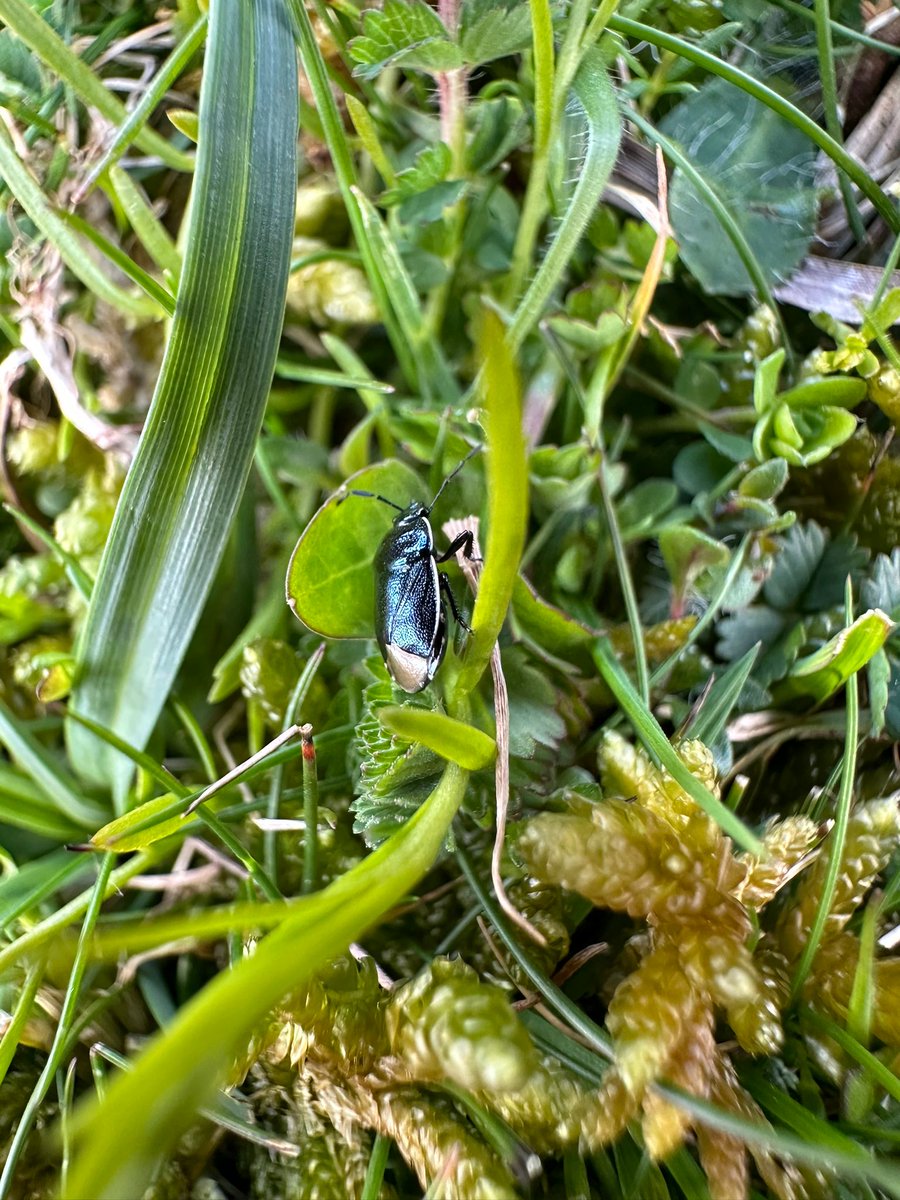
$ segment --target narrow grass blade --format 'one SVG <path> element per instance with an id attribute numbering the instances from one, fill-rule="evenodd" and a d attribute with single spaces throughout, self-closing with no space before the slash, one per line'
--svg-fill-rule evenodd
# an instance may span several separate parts
<path id="1" fill-rule="evenodd" d="M 67 267 L 93 293 L 119 310 L 136 317 L 157 317 L 161 311 L 156 301 L 144 296 L 132 294 L 114 283 L 85 252 L 80 238 L 61 218 L 48 201 L 40 185 L 17 155 L 5 126 L 0 125 L 0 178 L 43 235 L 55 246 Z"/>
<path id="2" fill-rule="evenodd" d="M 859 693 L 857 676 L 853 673 L 846 682 L 846 723 L 839 792 L 835 803 L 835 822 L 828 840 L 828 868 L 818 901 L 818 906 L 808 938 L 796 968 L 792 985 L 792 999 L 796 998 L 808 976 L 822 939 L 838 883 L 850 814 L 853 802 L 859 734 Z M 853 622 L 852 586 L 849 577 L 846 584 L 845 615 L 848 626 Z"/>
<path id="3" fill-rule="evenodd" d="M 26 725 L 19 719 L 0 701 L 0 743 L 53 804 L 60 813 L 84 828 L 94 828 L 106 819 L 106 814 L 101 806 L 85 798 L 82 787 L 50 754 L 41 742 L 31 734 Z"/>
<path id="4" fill-rule="evenodd" d="M 686 731 L 686 736 L 699 739 L 711 746 L 723 733 L 728 720 L 759 654 L 759 643 L 738 660 L 729 665 L 714 682 L 695 717 Z"/>
<path id="5" fill-rule="evenodd" d="M 416 385 L 418 374 L 414 353 L 395 317 L 386 282 L 380 275 L 376 255 L 370 241 L 354 191 L 357 178 L 349 143 L 332 89 L 332 83 L 305 4 L 300 0 L 287 0 L 293 18 L 300 57 L 313 97 L 316 115 L 321 122 L 322 132 L 330 153 L 337 182 L 340 188 L 357 246 L 371 287 L 403 375 L 411 387 Z"/>
<path id="6" fill-rule="evenodd" d="M 604 638 L 597 642 L 594 649 L 594 661 L 603 678 L 612 691 L 644 745 L 706 814 L 717 822 L 725 833 L 743 848 L 760 857 L 766 855 L 761 843 L 739 819 L 688 770 L 652 714 L 642 703 L 632 684 L 616 659 L 608 640 Z"/>
<path id="7" fill-rule="evenodd" d="M 140 287 L 148 297 L 159 305 L 160 310 L 168 315 L 172 315 L 175 310 L 175 298 L 147 272 L 142 268 L 126 253 L 93 227 L 77 213 L 61 211 L 58 214 L 65 223 L 88 239 L 124 274 Z"/>
<path id="8" fill-rule="evenodd" d="M 465 790 L 467 774 L 450 765 L 426 803 L 403 828 L 368 857 L 325 889 L 297 903 L 295 914 L 276 931 L 257 944 L 254 954 L 218 976 L 183 1008 L 167 1031 L 153 1042 L 128 1074 L 115 1079 L 102 1103 L 75 1120 L 81 1132 L 66 1194 L 70 1198 L 89 1196 L 101 1200 L 142 1194 L 160 1157 L 168 1151 L 201 1105 L 208 1103 L 235 1057 L 244 1054 L 254 1027 L 283 996 L 300 985 L 413 888 L 435 859 Z M 153 1097 L 152 1119 L 148 1119 L 148 1097 Z"/>
<path id="9" fill-rule="evenodd" d="M 870 201 L 892 231 L 900 233 L 900 213 L 883 190 L 850 154 L 810 117 L 771 88 L 729 63 L 679 37 L 657 29 L 645 23 L 617 15 L 609 19 L 609 29 L 638 41 L 644 41 L 682 58 L 734 84 L 784 117 L 805 134 L 830 157 L 837 167 L 843 171 Z"/>
<path id="10" fill-rule="evenodd" d="M 122 495 L 98 575 L 86 625 L 78 647 L 82 672 L 71 706 L 142 748 L 163 706 L 212 582 L 249 469 L 271 379 L 281 326 L 291 243 L 296 175 L 296 63 L 284 7 L 276 0 L 256 0 L 247 4 L 213 6 L 201 99 L 201 139 L 185 262 L 171 335 L 145 431 Z M 66 733 L 76 769 L 113 787 L 120 805 L 132 771 L 129 761 L 72 722 Z"/>
<path id="11" fill-rule="evenodd" d="M 360 189 L 353 190 L 375 267 L 386 288 L 396 321 L 413 353 L 420 389 L 425 397 L 448 404 L 459 402 L 459 388 L 449 368 L 439 344 L 433 337 L 427 323 L 419 297 L 394 242 L 390 237 L 377 211 Z"/>
<path id="12" fill-rule="evenodd" d="M 9 1195 L 15 1178 L 16 1166 L 27 1141 L 40 1107 L 50 1088 L 57 1071 L 63 1065 L 68 1049 L 85 971 L 88 965 L 90 940 L 99 915 L 114 861 L 113 856 L 107 855 L 100 859 L 97 878 L 85 916 L 52 1044 L 46 1063 L 22 1113 L 9 1146 L 0 1181 L 0 1200 L 4 1200 Z"/>
<path id="13" fill-rule="evenodd" d="M 105 171 L 116 163 L 127 148 L 142 132 L 149 118 L 160 103 L 170 86 L 183 72 L 203 43 L 206 34 L 207 14 L 202 14 L 160 68 L 151 84 L 120 126 L 115 137 L 91 173 L 90 180 L 95 180 Z"/>
<path id="14" fill-rule="evenodd" d="M 0 0 L 0 22 L 6 25 L 32 50 L 48 69 L 69 85 L 82 102 L 93 107 L 115 126 L 126 124 L 128 113 L 124 106 L 82 59 L 77 56 L 35 8 L 24 0 Z M 193 170 L 193 156 L 178 150 L 153 130 L 143 129 L 136 132 L 135 141 L 146 153 L 158 157 L 168 166 L 181 171 Z"/>

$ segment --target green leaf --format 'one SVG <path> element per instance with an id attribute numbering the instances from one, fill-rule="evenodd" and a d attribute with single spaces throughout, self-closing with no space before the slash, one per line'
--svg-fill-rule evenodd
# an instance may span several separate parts
<path id="1" fill-rule="evenodd" d="M 812 171 L 816 151 L 805 136 L 772 110 L 723 81 L 710 80 L 680 102 L 661 123 L 662 130 L 682 147 L 713 187 L 740 228 L 770 284 L 789 277 L 806 252 L 813 235 L 818 201 Z M 674 174 L 669 196 L 671 219 L 684 262 L 708 293 L 716 294 L 748 294 L 755 289 L 749 273 L 703 194 L 680 168 Z"/>
<path id="2" fill-rule="evenodd" d="M 520 0 L 470 0 L 463 8 L 460 42 L 463 57 L 468 64 L 475 66 L 490 62 L 498 58 L 524 51 L 531 45 L 532 37 L 531 15 L 528 4 Z"/>
<path id="3" fill-rule="evenodd" d="M 434 10 L 420 0 L 386 0 L 381 9 L 367 9 L 363 17 L 363 35 L 353 39 L 349 45 L 350 55 L 359 64 L 354 73 L 364 78 L 375 78 L 388 64 L 430 72 L 443 71 L 462 66 L 463 62 L 459 48 L 450 41 L 448 32 Z"/>
<path id="4" fill-rule="evenodd" d="M 282 7 L 276 0 L 256 0 L 246 4 L 213 6 L 201 98 L 201 137 L 184 268 L 168 345 L 147 423 L 118 507 L 78 649 L 83 674 L 71 702 L 76 709 L 143 747 L 157 721 L 211 586 L 250 467 L 280 335 L 293 228 L 296 179 L 296 67 L 294 47 Z M 131 776 L 131 764 L 86 731 L 70 724 L 67 731 L 72 760 L 79 771 L 113 785 L 120 798 Z"/>
<path id="5" fill-rule="evenodd" d="M 725 545 L 699 530 L 687 525 L 672 525 L 659 533 L 659 544 L 667 570 L 672 581 L 676 594 L 684 596 L 689 589 L 697 584 L 706 573 L 726 566 L 730 560 L 730 552 Z"/>
<path id="6" fill-rule="evenodd" d="M 466 723 L 437 712 L 403 706 L 385 706 L 378 711 L 378 718 L 389 731 L 410 742 L 419 743 L 445 759 L 469 771 L 476 771 L 491 765 L 496 755 L 496 746 L 493 739 L 478 729 Z"/>
<path id="7" fill-rule="evenodd" d="M 349 496 L 343 490 L 329 498 L 313 517 L 298 541 L 289 564 L 286 585 L 288 603 L 294 613 L 307 627 L 324 636 L 338 638 L 370 638 L 374 636 L 374 584 L 372 563 L 379 544 L 390 528 L 396 515 L 393 509 L 375 500 Z M 426 501 L 424 489 L 417 475 L 402 463 L 392 460 L 363 470 L 346 481 L 345 487 L 375 492 L 403 507 L 413 500 Z"/>
<path id="8" fill-rule="evenodd" d="M 764 593 L 766 602 L 774 608 L 783 611 L 796 611 L 800 609 L 803 596 L 810 586 L 823 558 L 827 539 L 823 529 L 812 521 L 805 524 L 793 526 L 781 542 L 781 547 L 771 574 L 765 584 Z"/>
<path id="9" fill-rule="evenodd" d="M 757 856 L 764 856 L 762 844 L 738 818 L 689 771 L 651 713 L 646 708 L 617 660 L 607 639 L 596 641 L 593 653 L 595 664 L 634 727 L 641 742 L 707 815 L 717 822 L 723 831 L 744 849 Z"/>
<path id="10" fill-rule="evenodd" d="M 424 191 L 445 180 L 450 172 L 452 164 L 452 154 L 449 147 L 443 142 L 438 142 L 423 149 L 416 158 L 412 166 L 396 175 L 395 185 L 382 196 L 382 203 L 388 205 L 397 203 Z"/>
<path id="11" fill-rule="evenodd" d="M 117 853 L 128 853 L 145 848 L 166 837 L 186 832 L 190 824 L 182 818 L 187 804 L 185 797 L 166 793 L 140 805 L 105 825 L 92 836 L 91 842 L 97 849 Z"/>
<path id="12" fill-rule="evenodd" d="M 739 495 L 768 501 L 780 494 L 787 482 L 789 475 L 788 466 L 784 459 L 774 458 L 750 470 L 741 481 L 738 488 Z"/>
<path id="13" fill-rule="evenodd" d="M 491 309 L 483 312 L 479 343 L 483 367 L 480 377 L 486 424 L 486 474 L 488 497 L 488 532 L 484 555 L 484 566 L 472 617 L 473 634 L 469 640 L 462 670 L 456 684 L 455 697 L 474 688 L 487 666 L 505 620 L 517 577 L 526 534 L 528 514 L 528 471 L 525 442 L 522 431 L 521 391 L 511 348 L 499 319 Z"/>
<path id="14" fill-rule="evenodd" d="M 890 693 L 891 671 L 891 663 L 886 651 L 882 648 L 873 655 L 867 666 L 867 683 L 868 687 L 871 727 L 871 736 L 878 738 L 885 727 L 886 715 Z"/>
<path id="15" fill-rule="evenodd" d="M 513 618 L 519 631 L 549 653 L 562 657 L 568 657 L 580 648 L 585 648 L 596 635 L 596 631 L 592 631 L 543 599 L 522 576 L 517 576 L 512 597 Z"/>
<path id="16" fill-rule="evenodd" d="M 814 653 L 796 661 L 789 674 L 773 692 L 773 697 L 777 705 L 796 698 L 808 698 L 819 704 L 835 693 L 857 672 L 866 666 L 883 645 L 894 628 L 893 621 L 883 612 L 875 608 L 863 614 Z"/>
<path id="17" fill-rule="evenodd" d="M 107 816 L 103 808 L 85 797 L 83 788 L 54 758 L 44 745 L 29 730 L 26 724 L 18 718 L 0 701 L 0 743 L 62 815 L 84 828 L 93 828 Z"/>
<path id="18" fill-rule="evenodd" d="M 900 620 L 900 549 L 895 548 L 890 555 L 879 554 L 876 559 L 869 578 L 864 580 L 860 588 L 860 603 L 869 608 L 879 608 L 887 613 L 894 620 Z"/>
<path id="19" fill-rule="evenodd" d="M 214 979 L 187 1004 L 138 1059 L 132 1072 L 116 1077 L 100 1103 L 76 1116 L 76 1150 L 63 1195 L 69 1200 L 111 1200 L 143 1194 L 159 1164 L 238 1058 L 244 1055 L 255 1027 L 283 997 L 303 984 L 313 973 L 374 924 L 417 884 L 437 856 L 465 790 L 467 775 L 451 764 L 427 802 L 396 835 L 321 892 L 285 908 L 282 927 L 257 943 L 254 953 Z M 152 1120 L 147 1097 L 153 1097 Z"/>

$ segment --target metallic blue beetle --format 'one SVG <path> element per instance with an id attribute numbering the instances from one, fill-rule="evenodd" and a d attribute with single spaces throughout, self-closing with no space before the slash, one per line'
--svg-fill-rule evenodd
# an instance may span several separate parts
<path id="1" fill-rule="evenodd" d="M 374 560 L 376 638 L 389 673 L 398 686 L 410 693 L 419 692 L 432 681 L 445 653 L 447 640 L 446 598 L 457 622 L 471 632 L 460 613 L 448 581 L 436 567 L 462 550 L 467 558 L 472 558 L 473 534 L 467 529 L 456 537 L 443 554 L 436 554 L 429 515 L 444 489 L 465 463 L 480 447 L 476 446 L 445 479 L 429 506 L 413 501 L 406 509 L 375 493 L 355 489 L 347 494 L 378 499 L 400 513 L 380 544 Z"/>

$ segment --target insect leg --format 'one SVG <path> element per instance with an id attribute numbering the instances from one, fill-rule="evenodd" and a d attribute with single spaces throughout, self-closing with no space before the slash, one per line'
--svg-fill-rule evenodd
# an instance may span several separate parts
<path id="1" fill-rule="evenodd" d="M 471 633 L 473 632 L 470 626 L 462 616 L 457 605 L 452 589 L 448 580 L 445 575 L 438 573 L 440 586 L 441 591 L 446 598 L 449 604 L 455 620 L 466 632 Z"/>
<path id="2" fill-rule="evenodd" d="M 452 558 L 461 549 L 464 557 L 474 561 L 483 561 L 474 557 L 472 553 L 474 538 L 472 531 L 468 530 L 463 530 L 451 543 L 443 554 L 435 556 L 437 563 L 443 563 Z"/>

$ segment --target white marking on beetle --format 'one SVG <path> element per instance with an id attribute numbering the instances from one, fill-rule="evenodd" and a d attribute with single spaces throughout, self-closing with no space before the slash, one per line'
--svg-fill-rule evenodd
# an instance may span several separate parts
<path id="1" fill-rule="evenodd" d="M 389 673 L 394 680 L 403 690 L 412 693 L 422 690 L 431 679 L 430 659 L 401 649 L 389 642 L 385 647 L 385 658 Z"/>

